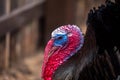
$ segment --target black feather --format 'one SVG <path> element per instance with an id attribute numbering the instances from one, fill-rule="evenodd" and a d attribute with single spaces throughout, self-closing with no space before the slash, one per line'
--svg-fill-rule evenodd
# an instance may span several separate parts
<path id="1" fill-rule="evenodd" d="M 120 5 L 117 0 L 115 2 L 115 3 L 108 0 L 107 0 L 105 4 L 106 5 L 102 5 L 96 9 L 90 10 L 87 21 L 88 28 L 91 27 L 92 27 L 94 32 L 95 32 L 96 44 L 98 49 L 96 58 L 94 60 L 92 63 L 92 66 L 88 67 L 88 64 L 84 69 L 80 74 L 80 75 L 79 79 L 86 80 L 88 79 L 86 78 L 82 79 L 81 76 L 87 73 L 89 75 L 85 76 L 88 77 L 92 76 L 93 79 L 91 80 L 113 80 L 120 76 L 120 58 L 119 60 L 120 52 L 120 38 L 119 33 L 120 35 L 120 28 L 119 30 L 120 24 Z M 86 70 L 87 67 L 89 71 L 92 75 L 90 75 L 86 72 L 83 71 Z"/>

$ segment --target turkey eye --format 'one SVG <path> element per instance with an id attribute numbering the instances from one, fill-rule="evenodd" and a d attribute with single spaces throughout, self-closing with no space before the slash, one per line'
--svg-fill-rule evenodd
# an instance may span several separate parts
<path id="1" fill-rule="evenodd" d="M 61 36 L 56 39 L 60 40 L 64 37 Z"/>

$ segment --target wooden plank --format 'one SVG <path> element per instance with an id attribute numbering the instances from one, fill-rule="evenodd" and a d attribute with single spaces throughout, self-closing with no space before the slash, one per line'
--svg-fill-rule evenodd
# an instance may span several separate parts
<path id="1" fill-rule="evenodd" d="M 115 0 L 116 3 L 120 4 L 120 0 Z"/>
<path id="2" fill-rule="evenodd" d="M 25 1 L 27 0 L 17 0 L 18 6 L 19 8 L 25 5 Z"/>
<path id="3" fill-rule="evenodd" d="M 5 2 L 5 14 L 8 15 L 10 13 L 11 9 L 11 0 L 5 0 L 6 4 Z"/>
<path id="4" fill-rule="evenodd" d="M 20 48 L 21 43 L 20 43 L 23 38 L 20 36 L 23 34 L 20 33 L 20 29 L 18 29 L 13 31 L 12 30 L 10 37 L 10 60 L 9 58 L 10 62 L 10 67 L 12 67 L 15 63 L 16 65 L 21 58 L 22 60 L 21 55 L 22 54 L 23 54 L 21 51 L 21 46 Z"/>
<path id="5" fill-rule="evenodd" d="M 47 42 L 50 37 L 50 35 L 53 29 L 56 29 L 54 28 L 58 27 L 62 25 L 69 24 L 75 24 L 76 23 L 75 19 L 76 21 L 76 12 L 77 4 L 77 0 L 47 0 L 46 5 L 46 14 L 45 12 L 46 16 L 45 14 L 46 18 L 46 32 L 45 30 L 46 34 L 45 33 L 46 40 L 45 38 L 46 42 Z"/>
<path id="6" fill-rule="evenodd" d="M 5 36 L 1 36 L 3 37 L 0 37 L 0 73 L 2 73 L 4 66 L 3 67 L 4 62 L 4 58 L 3 55 L 5 52 Z"/>
<path id="7" fill-rule="evenodd" d="M 36 49 L 36 45 L 38 34 L 38 19 L 36 19 L 34 20 L 30 23 L 25 26 L 21 31 L 22 35 L 22 39 L 20 44 L 21 48 L 21 56 L 23 57 L 34 54 L 34 53 Z"/>
<path id="8" fill-rule="evenodd" d="M 3 54 L 4 58 L 4 65 L 3 63 L 4 67 L 4 71 L 5 69 L 7 71 L 9 66 L 9 62 L 10 52 L 10 33 L 8 32 L 7 31 L 6 38 L 5 50 L 5 54 Z M 6 0 L 6 5 L 5 3 L 6 8 L 5 9 L 6 15 L 9 15 L 11 7 L 10 9 L 10 7 L 11 3 L 10 5 L 10 0 Z"/>
<path id="9" fill-rule="evenodd" d="M 35 18 L 39 18 L 41 16 L 42 12 L 42 4 L 44 1 L 45 0 L 40 0 L 35 2 L 34 2 L 18 9 L 18 10 L 13 11 L 11 14 L 3 16 L 4 17 L 0 17 L 0 36 L 4 35 L 5 33 L 13 30 L 17 28 L 19 28 L 23 26 L 24 25 L 25 25 Z"/>
<path id="10" fill-rule="evenodd" d="M 11 0 L 11 11 L 12 11 L 18 8 L 18 0 Z"/>
<path id="11" fill-rule="evenodd" d="M 4 70 L 8 70 L 9 66 L 9 62 L 10 52 L 10 35 L 9 31 L 6 35 L 6 39 L 4 40 L 6 40 L 5 45 L 5 53 L 3 54 L 4 60 L 4 64 L 3 62 L 4 68 Z"/>
<path id="12" fill-rule="evenodd" d="M 5 5 L 5 0 L 0 0 L 0 16 L 2 16 L 5 12 L 4 8 L 5 9 L 4 3 Z"/>

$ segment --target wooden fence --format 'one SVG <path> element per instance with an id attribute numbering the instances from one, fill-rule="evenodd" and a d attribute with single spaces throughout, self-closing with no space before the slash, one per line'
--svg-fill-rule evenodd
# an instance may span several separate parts
<path id="1" fill-rule="evenodd" d="M 43 12 L 42 8 L 43 6 L 44 0 L 1 0 L 0 5 L 0 71 L 2 70 L 6 70 L 15 63 L 21 59 L 25 56 L 30 54 L 34 54 L 32 53 L 35 52 L 36 48 L 36 46 L 38 38 L 38 27 L 40 27 L 39 22 L 40 17 L 42 17 L 42 12 Z"/>
<path id="2" fill-rule="evenodd" d="M 80 26 L 82 26 L 78 24 L 82 24 L 87 16 L 87 12 L 85 11 L 89 11 L 90 7 L 90 5 L 94 5 L 92 4 L 98 2 L 94 0 L 1 0 L 0 5 L 0 70 L 7 70 L 10 66 L 18 61 L 23 57 L 30 54 L 33 54 L 36 49 L 37 40 L 41 40 L 42 44 L 46 43 L 50 37 L 52 30 L 59 26 L 66 24 L 77 24 Z M 106 0 L 104 0 L 97 0 L 102 2 Z M 37 39 L 40 37 L 41 39 Z M 39 37 L 38 36 L 39 33 Z"/>

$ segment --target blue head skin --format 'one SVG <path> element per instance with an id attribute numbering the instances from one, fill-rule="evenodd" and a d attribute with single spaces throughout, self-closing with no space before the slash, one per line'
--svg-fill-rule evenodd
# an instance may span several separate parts
<path id="1" fill-rule="evenodd" d="M 64 34 L 58 34 L 60 33 L 56 34 L 53 38 L 54 38 L 54 42 L 53 45 L 56 46 L 60 46 L 61 47 L 65 45 L 68 40 L 68 38 L 67 34 L 63 33 Z"/>

